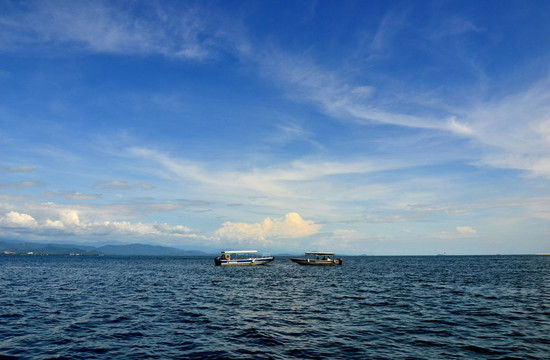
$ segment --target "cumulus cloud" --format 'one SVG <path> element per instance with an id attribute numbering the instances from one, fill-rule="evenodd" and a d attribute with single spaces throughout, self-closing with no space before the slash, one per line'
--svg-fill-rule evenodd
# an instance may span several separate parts
<path id="1" fill-rule="evenodd" d="M 456 230 L 459 234 L 468 235 L 473 235 L 477 234 L 477 231 L 471 227 L 469 226 L 458 226 L 457 225 Z"/>
<path id="2" fill-rule="evenodd" d="M 52 219 L 48 218 L 38 222 L 32 215 L 11 211 L 0 217 L 0 234 L 6 236 L 10 235 L 15 236 L 22 231 L 33 234 L 37 236 L 74 236 L 79 238 L 88 240 L 100 237 L 111 237 L 116 236 L 118 240 L 124 240 L 124 238 L 157 239 L 161 239 L 157 242 L 174 243 L 174 239 L 190 238 L 195 239 L 203 238 L 197 231 L 181 225 L 172 225 L 165 223 L 146 223 L 140 222 L 134 223 L 127 221 L 93 221 L 85 222 L 81 221 L 77 211 L 68 209 L 64 209 L 58 213 L 58 219 Z"/>
<path id="3" fill-rule="evenodd" d="M 220 229 L 215 232 L 213 236 L 214 239 L 223 240 L 236 241 L 240 243 L 250 243 L 257 242 L 272 243 L 274 239 L 293 239 L 305 237 L 318 233 L 322 226 L 311 220 L 304 220 L 298 213 L 287 213 L 284 217 L 278 218 L 266 218 L 260 223 L 256 223 L 252 224 L 239 222 L 225 222 Z"/>
<path id="4" fill-rule="evenodd" d="M 14 211 L 9 211 L 4 217 L 0 217 L 0 225 L 8 227 L 29 227 L 33 228 L 33 227 L 37 226 L 37 222 L 32 216 Z"/>

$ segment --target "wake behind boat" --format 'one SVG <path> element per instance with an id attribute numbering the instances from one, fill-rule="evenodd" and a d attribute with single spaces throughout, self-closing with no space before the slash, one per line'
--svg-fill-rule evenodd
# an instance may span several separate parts
<path id="1" fill-rule="evenodd" d="M 264 254 L 260 257 L 256 256 L 258 250 L 235 250 L 233 251 L 221 251 L 221 255 L 214 259 L 216 266 L 246 266 L 263 265 L 268 263 L 274 260 L 274 257 L 268 254 Z"/>
<path id="2" fill-rule="evenodd" d="M 291 261 L 300 265 L 316 265 L 323 266 L 340 265 L 344 264 L 342 259 L 335 259 L 335 252 L 321 252 L 313 251 L 311 252 L 305 252 L 305 258 L 291 258 Z"/>

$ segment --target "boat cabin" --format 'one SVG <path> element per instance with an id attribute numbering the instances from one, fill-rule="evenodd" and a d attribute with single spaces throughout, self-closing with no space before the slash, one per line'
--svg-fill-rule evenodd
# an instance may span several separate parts
<path id="1" fill-rule="evenodd" d="M 316 251 L 309 251 L 305 253 L 305 258 L 291 258 L 291 261 L 301 265 L 342 265 L 344 261 L 340 258 L 336 259 L 334 252 Z"/>
<path id="2" fill-rule="evenodd" d="M 263 265 L 268 263 L 274 260 L 274 257 L 269 254 L 263 254 L 261 257 L 257 256 L 258 250 L 227 250 L 225 251 L 221 251 L 221 256 L 214 258 L 215 265 L 219 266 L 240 265 Z"/>

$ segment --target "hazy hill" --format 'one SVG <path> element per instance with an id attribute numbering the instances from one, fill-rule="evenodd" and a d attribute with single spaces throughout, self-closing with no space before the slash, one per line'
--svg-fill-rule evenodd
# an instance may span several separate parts
<path id="1" fill-rule="evenodd" d="M 69 244 L 40 243 L 26 242 L 16 242 L 0 241 L 0 252 L 8 251 L 18 253 L 27 253 L 31 252 L 35 253 L 54 254 L 65 254 L 76 253 L 90 255 L 96 255 L 100 254 L 95 247 L 79 245 Z"/>
<path id="2" fill-rule="evenodd" d="M 101 246 L 96 249 L 103 254 L 108 255 L 136 255 L 147 256 L 151 255 L 158 256 L 172 256 L 195 255 L 205 254 L 199 251 L 187 251 L 175 248 L 152 245 L 142 244 L 135 243 L 137 244 L 119 245 L 109 245 Z"/>
<path id="3" fill-rule="evenodd" d="M 73 244 L 38 243 L 32 242 L 6 241 L 0 241 L 0 254 L 6 251 L 18 253 L 27 253 L 31 252 L 39 254 L 65 254 L 100 255 L 158 256 L 182 256 L 205 255 L 205 253 L 197 250 L 185 250 L 169 247 L 141 244 L 115 245 L 108 245 L 97 247 Z"/>

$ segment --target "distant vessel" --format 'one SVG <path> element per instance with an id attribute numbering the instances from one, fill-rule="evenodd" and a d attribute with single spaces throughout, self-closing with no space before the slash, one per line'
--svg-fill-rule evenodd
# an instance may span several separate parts
<path id="1" fill-rule="evenodd" d="M 274 257 L 269 254 L 264 254 L 260 257 L 256 256 L 258 250 L 235 250 L 231 251 L 221 251 L 221 255 L 215 258 L 214 261 L 216 266 L 244 266 L 263 265 L 268 263 L 274 260 Z"/>
<path id="2" fill-rule="evenodd" d="M 342 265 L 344 260 L 340 259 L 335 259 L 335 252 L 327 252 L 312 251 L 308 252 L 305 252 L 305 258 L 291 258 L 291 261 L 300 265 L 316 265 L 321 266 Z"/>

